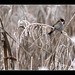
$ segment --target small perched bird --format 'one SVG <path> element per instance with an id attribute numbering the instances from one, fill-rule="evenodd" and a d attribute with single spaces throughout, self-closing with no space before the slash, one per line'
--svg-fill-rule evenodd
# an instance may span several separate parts
<path id="1" fill-rule="evenodd" d="M 64 29 L 65 24 L 65 20 L 61 18 L 62 19 L 60 19 L 53 25 L 54 29 L 51 30 L 48 34 L 50 35 L 56 30 L 60 31 L 62 33 L 63 28 Z"/>

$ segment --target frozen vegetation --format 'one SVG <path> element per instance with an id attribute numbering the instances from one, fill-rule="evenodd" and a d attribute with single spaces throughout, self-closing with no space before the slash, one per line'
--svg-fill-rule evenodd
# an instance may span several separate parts
<path id="1" fill-rule="evenodd" d="M 75 70 L 75 34 L 75 5 L 0 5 L 0 70 Z M 50 36 L 47 34 L 51 31 L 52 25 L 60 18 L 64 18 L 65 20 L 65 25 L 66 23 L 65 29 L 64 29 L 62 34 L 58 31 L 56 31 Z"/>

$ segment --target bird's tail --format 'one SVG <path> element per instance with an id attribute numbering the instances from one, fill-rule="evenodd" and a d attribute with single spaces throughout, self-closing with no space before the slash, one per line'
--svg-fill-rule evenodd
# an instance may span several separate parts
<path id="1" fill-rule="evenodd" d="M 51 34 L 55 31 L 53 30 L 52 30 L 48 33 L 51 37 Z"/>

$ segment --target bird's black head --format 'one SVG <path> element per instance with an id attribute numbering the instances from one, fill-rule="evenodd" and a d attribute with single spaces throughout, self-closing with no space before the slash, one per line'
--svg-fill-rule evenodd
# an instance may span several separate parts
<path id="1" fill-rule="evenodd" d="M 65 20 L 61 18 L 60 21 L 64 23 L 62 24 L 65 24 Z"/>

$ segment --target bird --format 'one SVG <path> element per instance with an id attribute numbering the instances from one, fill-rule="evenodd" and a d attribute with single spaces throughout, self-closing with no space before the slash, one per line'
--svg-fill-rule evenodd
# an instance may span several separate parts
<path id="1" fill-rule="evenodd" d="M 61 18 L 52 26 L 55 28 L 51 29 L 51 30 L 48 34 L 50 35 L 56 30 L 60 31 L 62 33 L 63 28 L 64 29 L 65 24 L 65 20 L 62 18 Z"/>

